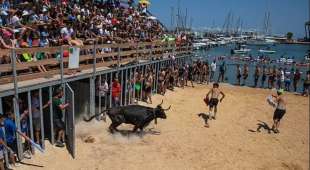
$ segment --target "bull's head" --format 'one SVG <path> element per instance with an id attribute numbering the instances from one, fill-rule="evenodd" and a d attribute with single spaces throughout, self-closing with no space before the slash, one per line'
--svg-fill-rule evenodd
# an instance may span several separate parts
<path id="1" fill-rule="evenodd" d="M 167 117 L 165 111 L 166 111 L 170 110 L 171 106 L 170 106 L 166 109 L 165 110 L 162 106 L 163 102 L 163 99 L 162 102 L 158 105 L 157 106 L 155 109 L 155 117 L 158 118 L 166 119 Z"/>

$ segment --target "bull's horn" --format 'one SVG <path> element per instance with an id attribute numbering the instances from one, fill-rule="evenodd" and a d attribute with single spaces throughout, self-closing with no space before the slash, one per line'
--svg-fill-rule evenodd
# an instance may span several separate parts
<path id="1" fill-rule="evenodd" d="M 163 103 L 163 99 L 159 105 L 160 107 Z"/>
<path id="2" fill-rule="evenodd" d="M 167 109 L 163 109 L 166 111 L 170 110 L 171 106 L 171 104 Z"/>

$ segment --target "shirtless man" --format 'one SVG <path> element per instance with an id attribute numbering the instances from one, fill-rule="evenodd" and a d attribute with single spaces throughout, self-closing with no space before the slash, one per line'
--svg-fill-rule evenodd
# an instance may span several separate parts
<path id="1" fill-rule="evenodd" d="M 153 78 L 152 74 L 154 74 L 150 71 L 147 75 L 144 89 L 145 91 L 145 95 L 146 103 L 148 103 L 147 99 L 149 99 L 149 103 L 152 104 L 152 92 Z"/>
<path id="2" fill-rule="evenodd" d="M 211 96 L 210 100 L 208 104 L 209 104 L 209 115 L 211 118 L 215 120 L 216 119 L 217 107 L 219 101 L 222 102 L 223 98 L 224 100 L 225 94 L 219 89 L 219 85 L 218 83 L 214 83 L 213 86 L 213 88 L 207 93 L 206 98 L 210 98 L 209 97 L 210 94 Z M 214 107 L 214 112 L 212 118 L 211 115 L 211 114 Z M 209 127 L 208 123 L 206 123 L 206 127 Z M 220 94 L 222 96 L 220 100 L 219 99 Z"/>
<path id="3" fill-rule="evenodd" d="M 274 99 L 275 104 L 276 102 L 276 109 L 274 113 L 273 119 L 274 123 L 272 127 L 272 129 L 274 132 L 275 133 L 279 133 L 278 127 L 279 129 L 280 122 L 283 116 L 285 115 L 286 111 L 286 101 L 283 96 L 284 91 L 283 89 L 279 89 L 277 92 L 277 96 L 273 95 L 272 96 Z"/>
<path id="4" fill-rule="evenodd" d="M 246 85 L 246 81 L 248 77 L 249 71 L 248 65 L 246 63 L 243 68 L 243 85 Z"/>
<path id="5" fill-rule="evenodd" d="M 166 91 L 165 87 L 164 89 L 165 77 L 166 73 L 164 69 L 160 72 L 159 77 L 159 93 L 162 95 L 164 95 Z"/>
<path id="6" fill-rule="evenodd" d="M 206 63 L 203 63 L 202 68 L 202 72 L 201 81 L 200 79 L 201 83 L 203 83 L 208 80 L 206 78 L 207 73 L 206 69 L 207 71 L 207 67 Z"/>

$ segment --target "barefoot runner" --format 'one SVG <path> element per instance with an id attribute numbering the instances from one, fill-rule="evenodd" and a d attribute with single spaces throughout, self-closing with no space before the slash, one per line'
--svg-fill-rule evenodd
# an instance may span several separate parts
<path id="1" fill-rule="evenodd" d="M 217 107 L 219 100 L 220 102 L 224 99 L 225 95 L 219 88 L 219 84 L 218 83 L 214 83 L 213 86 L 213 88 L 207 93 L 206 98 L 209 99 L 209 95 L 211 95 L 211 97 L 208 103 L 209 107 L 209 116 L 210 118 L 215 120 L 216 119 Z M 213 109 L 214 107 L 214 112 L 212 117 L 211 115 L 213 114 L 211 114 Z M 219 99 L 220 94 L 222 96 L 220 100 Z M 206 123 L 206 127 L 209 127 L 208 123 L 207 125 Z"/>
<path id="2" fill-rule="evenodd" d="M 279 89 L 277 92 L 277 96 L 272 95 L 273 99 L 274 97 L 274 101 L 276 104 L 276 109 L 274 113 L 273 119 L 274 123 L 272 127 L 272 129 L 274 132 L 275 133 L 279 133 L 278 127 L 279 129 L 280 122 L 283 116 L 285 115 L 286 111 L 286 101 L 283 96 L 284 91 L 283 89 Z"/>

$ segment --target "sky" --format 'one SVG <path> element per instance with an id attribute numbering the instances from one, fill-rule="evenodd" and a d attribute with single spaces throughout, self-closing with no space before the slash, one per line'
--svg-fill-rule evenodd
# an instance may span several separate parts
<path id="1" fill-rule="evenodd" d="M 268 11 L 270 12 L 271 29 L 273 34 L 285 34 L 288 32 L 293 32 L 295 38 L 305 37 L 304 24 L 309 18 L 309 0 L 180 0 L 180 8 L 184 15 L 187 7 L 189 18 L 193 17 L 193 28 L 199 28 L 216 26 L 222 28 L 225 21 L 225 19 L 230 11 L 232 12 L 236 22 L 239 16 L 243 22 L 243 27 L 248 29 L 253 28 L 260 30 L 262 30 L 263 26 L 265 13 Z M 178 0 L 151 0 L 150 12 L 168 27 L 171 27 L 171 9 L 173 6 L 176 14 L 178 4 Z"/>

